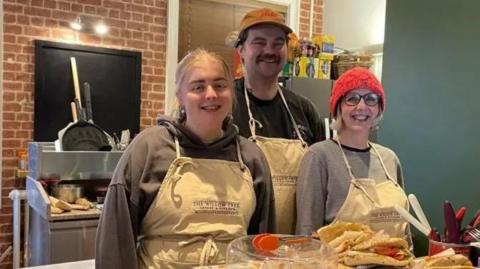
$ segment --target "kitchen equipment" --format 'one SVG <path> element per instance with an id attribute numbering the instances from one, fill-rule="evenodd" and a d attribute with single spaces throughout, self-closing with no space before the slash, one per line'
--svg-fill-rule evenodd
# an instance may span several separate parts
<path id="1" fill-rule="evenodd" d="M 441 241 L 440 235 L 435 227 L 433 227 L 430 231 L 428 238 L 431 240 L 436 241 Z"/>
<path id="2" fill-rule="evenodd" d="M 226 260 L 227 264 L 231 265 L 235 264 L 235 268 L 270 268 L 274 269 L 279 268 L 300 268 L 310 269 L 317 268 L 330 269 L 337 268 L 338 260 L 337 256 L 333 248 L 319 240 L 312 239 L 308 240 L 302 240 L 296 243 L 286 244 L 280 243 L 276 249 L 268 250 L 259 249 L 255 247 L 253 241 L 256 235 L 250 235 L 235 239 L 227 246 L 227 255 Z M 264 237 L 276 238 L 280 242 L 286 242 L 292 235 L 267 235 Z"/>
<path id="3" fill-rule="evenodd" d="M 480 219 L 480 210 L 476 210 L 478 211 L 474 214 L 474 216 L 469 223 L 469 226 L 475 227 L 475 225 L 474 225 L 477 219 Z"/>
<path id="4" fill-rule="evenodd" d="M 71 104 L 72 119 L 74 123 L 75 122 L 78 120 L 76 105 L 74 102 L 69 103 Z"/>
<path id="5" fill-rule="evenodd" d="M 103 204 L 106 196 L 106 194 L 108 190 L 108 186 L 100 186 L 95 189 L 96 195 L 96 200 L 98 204 Z"/>
<path id="6" fill-rule="evenodd" d="M 419 202 L 417 198 L 414 194 L 409 194 L 408 197 L 409 202 L 420 221 L 427 229 L 431 229 L 431 227 L 426 217 L 422 208 L 419 203 Z"/>
<path id="7" fill-rule="evenodd" d="M 296 235 L 288 236 L 280 236 L 273 234 L 266 233 L 260 234 L 255 236 L 252 241 L 253 246 L 258 250 L 267 251 L 273 251 L 277 249 L 282 245 L 287 245 L 285 246 L 297 244 L 308 243 L 313 239 L 309 236 L 294 236 Z"/>
<path id="8" fill-rule="evenodd" d="M 84 86 L 83 90 L 84 88 L 83 94 L 84 92 L 84 96 L 86 111 L 86 116 L 85 120 L 93 123 L 93 116 L 91 100 L 90 84 L 87 82 L 86 82 L 82 85 Z"/>
<path id="9" fill-rule="evenodd" d="M 83 187 L 79 185 L 71 184 L 58 184 L 53 187 L 53 196 L 63 201 L 70 203 L 75 203 L 75 201 L 79 198 L 83 197 Z"/>
<path id="10" fill-rule="evenodd" d="M 426 227 L 421 223 L 407 211 L 403 208 L 396 205 L 395 204 L 394 208 L 405 220 L 411 224 L 426 236 L 429 237 L 429 236 L 431 229 L 429 229 Z"/>
<path id="11" fill-rule="evenodd" d="M 480 256 L 480 242 L 475 242 L 470 244 L 471 248 L 470 253 L 470 260 L 474 266 L 479 266 Z"/>
<path id="12" fill-rule="evenodd" d="M 28 147 L 29 165 L 29 174 L 26 180 L 26 192 L 28 207 L 28 222 L 29 232 L 25 232 L 25 240 L 27 245 L 29 265 L 34 266 L 90 259 L 94 258 L 96 232 L 101 211 L 96 208 L 83 211 L 77 210 L 60 214 L 52 214 L 49 196 L 41 182 L 51 185 L 77 184 L 83 187 L 83 196 L 90 201 L 96 201 L 97 191 L 102 186 L 108 186 L 114 170 L 123 152 L 89 151 L 56 151 L 54 142 L 30 142 Z"/>
<path id="13" fill-rule="evenodd" d="M 59 132 L 59 138 L 63 151 L 108 151 L 112 149 L 112 147 L 105 132 L 97 125 L 93 124 L 92 119 L 91 99 L 90 92 L 90 86 L 88 82 L 84 82 L 84 95 L 87 108 L 83 108 L 81 99 L 78 76 L 75 57 L 70 57 L 72 73 L 74 85 L 74 92 L 75 96 L 74 101 L 74 105 L 76 109 L 76 113 L 78 120 L 71 124 L 70 124 Z"/>
<path id="14" fill-rule="evenodd" d="M 460 241 L 460 229 L 459 224 L 456 218 L 456 213 L 450 201 L 446 200 L 444 203 L 444 212 L 445 230 L 445 234 L 444 241 L 447 243 L 459 243 Z"/>
<path id="15" fill-rule="evenodd" d="M 94 124 L 84 120 L 80 120 L 76 122 L 67 126 L 63 133 L 59 138 L 62 146 L 62 150 L 67 151 L 110 151 L 112 148 L 109 141 L 107 136 L 101 128 Z"/>
<path id="16" fill-rule="evenodd" d="M 468 258 L 470 254 L 470 244 L 464 244 L 448 243 L 430 240 L 429 241 L 428 255 L 431 256 L 446 250 L 450 248 L 457 254 L 461 254 L 467 257 Z"/>
<path id="17" fill-rule="evenodd" d="M 72 78 L 74 83 L 74 87 L 75 99 L 77 99 L 79 104 L 78 103 L 78 107 L 82 108 L 80 92 L 78 75 L 76 62 L 76 58 L 74 57 L 70 57 L 71 66 L 72 72 Z"/>
<path id="18" fill-rule="evenodd" d="M 458 211 L 457 209 L 456 215 L 456 219 L 458 223 L 459 221 L 459 225 L 461 228 L 461 223 L 463 219 L 466 212 L 466 207 L 461 207 Z"/>
<path id="19" fill-rule="evenodd" d="M 468 232 L 476 242 L 480 242 L 480 229 L 474 228 L 473 228 L 468 231 Z"/>

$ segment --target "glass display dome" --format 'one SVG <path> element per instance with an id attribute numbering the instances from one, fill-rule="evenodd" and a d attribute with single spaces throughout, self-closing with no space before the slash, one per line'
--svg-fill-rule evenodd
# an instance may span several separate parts
<path id="1" fill-rule="evenodd" d="M 297 237 L 290 235 L 277 235 L 269 235 L 267 244 L 258 243 L 259 235 L 252 235 L 246 236 L 236 239 L 229 244 L 227 250 L 227 257 L 226 259 L 229 269 L 252 269 L 315 269 L 313 268 L 332 269 L 337 268 L 337 256 L 332 248 L 318 240 L 307 237 Z"/>

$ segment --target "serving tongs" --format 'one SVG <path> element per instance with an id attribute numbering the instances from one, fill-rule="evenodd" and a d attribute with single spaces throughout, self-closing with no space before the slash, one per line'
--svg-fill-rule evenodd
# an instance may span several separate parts
<path id="1" fill-rule="evenodd" d="M 252 240 L 252 244 L 257 250 L 264 251 L 272 251 L 277 250 L 280 246 L 285 245 L 293 245 L 304 244 L 312 241 L 312 236 L 286 235 L 280 235 L 276 234 L 262 233 L 264 234 L 259 234 L 255 236 Z"/>

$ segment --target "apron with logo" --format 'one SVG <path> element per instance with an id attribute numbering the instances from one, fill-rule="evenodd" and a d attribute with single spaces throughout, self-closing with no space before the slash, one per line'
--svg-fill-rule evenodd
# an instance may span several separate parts
<path id="1" fill-rule="evenodd" d="M 140 240 L 137 250 L 139 261 L 139 268 L 190 268 L 201 265 L 225 263 L 226 248 L 229 242 L 236 238 L 246 235 L 247 228 L 256 206 L 256 200 L 252 177 L 249 170 L 243 162 L 240 153 L 240 148 L 237 140 L 237 153 L 239 162 L 210 159 L 190 158 L 180 156 L 180 149 L 178 140 L 175 136 L 175 141 L 177 157 L 170 166 L 158 192 L 144 219 L 141 226 L 143 236 Z"/>
<path id="2" fill-rule="evenodd" d="M 337 139 L 339 147 L 351 178 L 348 194 L 346 199 L 333 222 L 341 221 L 362 223 L 368 225 L 375 231 L 383 230 L 392 237 L 398 237 L 405 238 L 407 223 L 397 212 L 393 206 L 396 205 L 404 208 L 408 211 L 408 200 L 404 191 L 390 175 L 379 153 L 374 145 L 370 143 L 369 144 L 376 154 L 387 177 L 386 181 L 377 184 L 375 180 L 370 178 L 355 178 L 351 167 L 338 139 Z"/>
<path id="3" fill-rule="evenodd" d="M 294 234 L 295 230 L 296 214 L 296 197 L 295 197 L 299 166 L 305 152 L 307 145 L 303 140 L 297 125 L 290 111 L 281 89 L 277 89 L 283 102 L 299 139 L 292 139 L 265 137 L 256 135 L 256 123 L 262 128 L 261 122 L 254 119 L 250 106 L 250 101 L 245 87 L 244 89 L 247 107 L 249 115 L 249 123 L 251 134 L 250 140 L 256 143 L 261 149 L 265 155 L 271 172 L 273 188 L 274 188 L 277 232 L 283 234 Z M 277 124 L 285 124 L 281 122 Z"/>

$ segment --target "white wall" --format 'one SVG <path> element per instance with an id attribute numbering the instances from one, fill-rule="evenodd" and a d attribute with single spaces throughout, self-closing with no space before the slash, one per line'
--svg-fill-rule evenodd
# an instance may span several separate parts
<path id="1" fill-rule="evenodd" d="M 357 49 L 366 46 L 370 46 L 376 44 L 383 44 L 384 38 L 385 15 L 386 5 L 386 0 L 324 0 L 324 9 L 323 34 L 333 34 L 336 38 L 335 46 L 344 49 Z M 375 50 L 382 47 L 374 46 Z"/>

